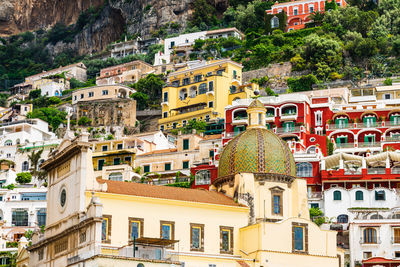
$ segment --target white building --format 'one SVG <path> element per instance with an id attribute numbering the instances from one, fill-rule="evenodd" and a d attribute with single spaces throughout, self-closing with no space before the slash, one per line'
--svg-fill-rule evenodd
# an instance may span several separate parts
<path id="1" fill-rule="evenodd" d="M 192 33 L 182 34 L 176 37 L 166 38 L 164 41 L 164 53 L 155 53 L 155 60 L 154 65 L 159 65 L 166 64 L 170 63 L 170 58 L 174 51 L 174 47 L 177 48 L 185 46 L 192 46 L 196 40 L 200 39 L 221 38 L 235 37 L 243 40 L 244 34 L 235 28 L 224 28 L 226 29 L 221 29 L 209 31 L 204 31 Z"/>
<path id="2" fill-rule="evenodd" d="M 350 248 L 350 267 L 361 266 L 367 267 L 378 266 L 399 266 L 400 260 L 400 209 L 398 208 L 392 209 L 382 208 L 378 209 L 368 209 L 355 211 L 355 220 L 349 225 Z"/>
<path id="3" fill-rule="evenodd" d="M 52 81 L 50 81 L 46 83 L 40 85 L 41 93 L 42 96 L 46 96 L 50 97 L 54 96 L 59 97 L 62 95 L 62 91 L 66 89 L 65 86 L 67 86 L 63 83 L 60 83 Z"/>
<path id="4" fill-rule="evenodd" d="M 4 235 L 6 235 L 8 240 L 16 240 L 23 236 L 24 232 L 30 229 L 32 230 L 46 224 L 46 208 L 47 204 L 46 200 L 47 188 L 16 188 L 12 190 L 1 188 L 0 191 L 0 222 L 2 222 L 2 227 Z"/>
<path id="5" fill-rule="evenodd" d="M 342 223 L 343 224 L 352 223 L 358 213 L 354 213 L 354 211 L 366 209 L 391 209 L 400 205 L 399 196 L 395 190 L 382 187 L 376 187 L 372 189 L 367 189 L 364 187 L 355 187 L 350 189 L 346 189 L 342 187 L 332 187 L 323 191 L 324 206 L 323 210 L 326 217 L 330 218 L 332 222 Z"/>
<path id="6" fill-rule="evenodd" d="M 43 149 L 42 158 L 43 162 L 47 158 L 47 155 L 50 151 L 51 148 L 59 144 L 60 140 L 49 130 L 48 123 L 39 119 L 29 119 L 25 120 L 0 124 L 0 159 L 4 159 L 9 160 L 15 163 L 15 171 L 17 172 L 29 171 L 30 165 L 28 158 L 30 151 L 34 150 Z"/>

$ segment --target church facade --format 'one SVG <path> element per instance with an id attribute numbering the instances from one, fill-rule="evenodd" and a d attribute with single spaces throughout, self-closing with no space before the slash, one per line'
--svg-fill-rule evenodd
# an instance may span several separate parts
<path id="1" fill-rule="evenodd" d="M 96 177 L 93 170 L 92 155 L 87 135 L 83 134 L 74 140 L 64 140 L 59 147 L 42 166 L 49 174 L 48 211 L 45 233 L 36 233 L 29 248 L 29 266 L 133 266 L 238 267 L 297 267 L 322 266 L 331 267 L 344 266 L 343 256 L 336 246 L 336 232 L 322 230 L 310 220 L 307 202 L 306 180 L 296 177 L 294 160 L 291 152 L 284 142 L 265 127 L 265 107 L 256 99 L 248 108 L 249 124 L 247 130 L 230 141 L 222 151 L 218 172 L 218 177 L 210 187 L 210 191 L 198 189 L 188 189 L 109 180 L 105 177 Z"/>

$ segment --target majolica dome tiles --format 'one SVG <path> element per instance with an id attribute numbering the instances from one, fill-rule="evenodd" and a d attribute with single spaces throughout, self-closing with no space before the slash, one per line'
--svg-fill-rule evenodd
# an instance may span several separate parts
<path id="1" fill-rule="evenodd" d="M 273 173 L 285 175 L 295 176 L 296 174 L 295 164 L 293 156 L 286 143 L 276 135 L 270 131 L 264 128 L 254 128 L 247 130 L 236 137 L 229 142 L 224 149 L 221 155 L 219 163 L 218 172 L 219 177 L 241 173 Z"/>

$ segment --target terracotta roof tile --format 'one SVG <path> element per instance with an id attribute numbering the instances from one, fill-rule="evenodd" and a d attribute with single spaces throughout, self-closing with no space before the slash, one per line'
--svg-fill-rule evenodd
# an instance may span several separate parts
<path id="1" fill-rule="evenodd" d="M 243 207 L 243 205 L 237 204 L 234 200 L 223 194 L 214 191 L 210 191 L 202 189 L 189 189 L 176 187 L 164 186 L 160 186 L 136 183 L 132 183 L 119 181 L 105 180 L 98 178 L 97 181 L 102 184 L 105 183 L 107 184 L 107 193 L 140 196 L 145 197 L 167 199 L 183 201 L 203 203 L 232 206 Z"/>

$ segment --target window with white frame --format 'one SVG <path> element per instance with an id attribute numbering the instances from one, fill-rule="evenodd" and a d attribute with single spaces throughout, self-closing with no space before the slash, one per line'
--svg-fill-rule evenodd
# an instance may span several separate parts
<path id="1" fill-rule="evenodd" d="M 195 177 L 195 184 L 198 185 L 204 185 L 211 184 L 211 172 L 208 170 L 200 170 L 196 172 Z"/>
<path id="2" fill-rule="evenodd" d="M 278 28 L 279 26 L 279 18 L 275 16 L 271 19 L 271 28 Z"/>
<path id="3" fill-rule="evenodd" d="M 321 111 L 316 111 L 315 114 L 315 125 L 318 126 L 322 126 L 323 124 L 323 116 L 322 118 L 323 112 Z"/>
<path id="4" fill-rule="evenodd" d="M 311 163 L 305 162 L 301 162 L 303 163 L 298 163 L 296 164 L 297 176 L 300 177 L 310 177 L 314 176 L 312 174 L 313 168 Z"/>

